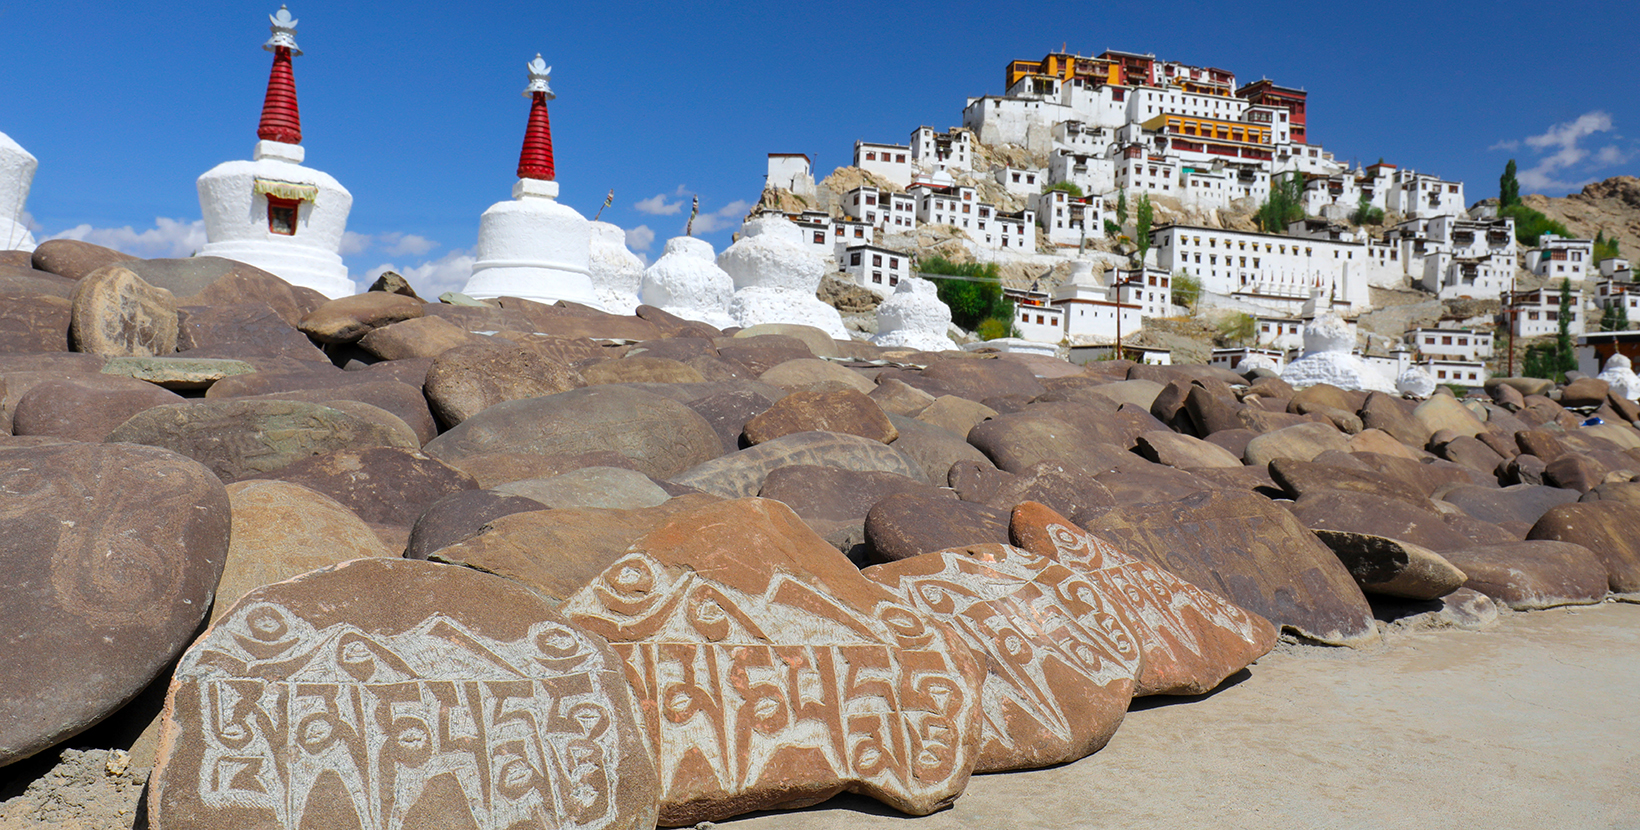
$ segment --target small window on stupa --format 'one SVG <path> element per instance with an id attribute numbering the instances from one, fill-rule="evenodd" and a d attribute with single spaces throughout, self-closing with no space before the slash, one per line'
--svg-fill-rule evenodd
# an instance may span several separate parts
<path id="1" fill-rule="evenodd" d="M 268 196 L 268 226 L 271 233 L 286 235 L 295 235 L 297 227 L 299 201 Z"/>

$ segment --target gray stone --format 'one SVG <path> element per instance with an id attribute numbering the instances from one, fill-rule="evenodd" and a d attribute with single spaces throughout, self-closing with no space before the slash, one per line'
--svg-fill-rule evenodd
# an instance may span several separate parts
<path id="1" fill-rule="evenodd" d="M 757 494 L 769 474 L 778 468 L 791 465 L 819 465 L 849 470 L 888 472 L 925 482 L 924 473 L 914 461 L 893 447 L 868 439 L 846 434 L 825 432 L 806 432 L 786 436 L 706 462 L 670 478 L 672 482 L 695 488 L 725 498 L 740 498 Z"/>
<path id="2" fill-rule="evenodd" d="M 632 470 L 610 467 L 589 467 L 547 478 L 528 479 L 500 485 L 493 490 L 504 495 L 517 496 L 538 502 L 547 508 L 602 508 L 628 510 L 655 506 L 667 501 L 669 494 L 643 474 Z"/>

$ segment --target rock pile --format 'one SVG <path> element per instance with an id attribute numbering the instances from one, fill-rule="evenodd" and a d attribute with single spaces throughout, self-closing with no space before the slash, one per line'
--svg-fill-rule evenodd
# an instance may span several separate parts
<path id="1" fill-rule="evenodd" d="M 1640 591 L 1640 411 L 1620 384 L 1584 377 L 1565 387 L 1502 379 L 1483 398 L 1410 400 L 1391 392 L 1198 366 L 1152 366 L 941 350 L 940 341 L 873 345 L 796 324 L 723 329 L 733 281 L 702 242 L 679 239 L 644 276 L 643 291 L 666 284 L 675 302 L 622 315 L 508 298 L 455 306 L 382 290 L 332 301 L 227 260 L 134 261 L 81 242 L 46 242 L 0 285 L 0 562 L 6 566 L 0 712 L 0 770 L 55 746 L 127 750 L 148 779 L 147 814 L 154 826 L 675 827 L 860 793 L 917 816 L 959 799 L 971 774 L 1062 764 L 1101 750 L 1137 696 L 1206 693 L 1259 659 L 1279 636 L 1349 648 L 1374 644 L 1384 624 L 1477 627 L 1508 610 L 1591 603 Z M 927 300 L 911 280 L 883 308 Z M 938 328 L 908 311 L 902 330 Z M 1321 363 L 1344 366 L 1329 339 Z"/>

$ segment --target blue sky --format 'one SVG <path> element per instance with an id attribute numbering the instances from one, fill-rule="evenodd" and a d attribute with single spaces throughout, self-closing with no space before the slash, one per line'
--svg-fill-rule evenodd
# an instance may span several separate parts
<path id="1" fill-rule="evenodd" d="M 849 161 L 854 139 L 903 142 L 918 125 L 958 126 L 966 96 L 1002 93 L 1003 64 L 1067 47 L 1091 56 L 1109 47 L 1232 70 L 1243 83 L 1261 77 L 1308 89 L 1310 137 L 1343 159 L 1385 161 L 1465 181 L 1470 201 L 1493 195 L 1504 162 L 1517 158 L 1526 191 L 1562 195 L 1591 180 L 1640 171 L 1640 3 L 1379 3 L 1357 6 L 1302 3 L 1128 5 L 1084 2 L 895 4 L 840 2 L 797 4 L 346 3 L 294 0 L 303 55 L 294 61 L 308 163 L 337 177 L 354 195 L 346 260 L 357 279 L 390 264 L 421 285 L 459 286 L 483 209 L 508 197 L 528 109 L 525 63 L 539 51 L 553 68 L 551 116 L 561 200 L 590 217 L 613 186 L 617 202 L 603 217 L 629 230 L 632 247 L 651 258 L 684 226 L 692 194 L 700 196 L 705 238 L 721 249 L 762 186 L 767 152 L 807 152 L 821 175 Z M 38 238 L 65 232 L 148 256 L 185 256 L 203 242 L 194 178 L 220 161 L 250 157 L 271 55 L 261 50 L 277 2 L 233 0 L 154 2 L 0 1 L 0 128 L 41 159 L 28 207 Z"/>

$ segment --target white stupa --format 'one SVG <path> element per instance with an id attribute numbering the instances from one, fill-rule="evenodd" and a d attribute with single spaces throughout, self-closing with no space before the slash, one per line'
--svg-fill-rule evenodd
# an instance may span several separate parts
<path id="1" fill-rule="evenodd" d="M 472 275 L 461 293 L 480 299 L 511 296 L 549 304 L 566 301 L 601 309 L 605 308 L 594 288 L 590 268 L 591 224 L 576 211 L 555 201 L 558 194 L 546 101 L 556 98 L 548 85 L 551 69 L 538 54 L 527 66 L 530 80 L 523 94 L 533 100 L 511 200 L 496 203 L 482 214 Z"/>
<path id="2" fill-rule="evenodd" d="M 293 284 L 312 288 L 332 298 L 353 295 L 357 290 L 339 253 L 352 200 L 351 194 L 329 175 L 302 165 L 304 153 L 291 58 L 302 53 L 294 41 L 297 22 L 283 6 L 271 19 L 273 35 L 263 48 L 275 53 L 252 160 L 224 162 L 199 177 L 197 186 L 208 243 L 198 253 L 245 262 L 272 273 Z"/>
<path id="3" fill-rule="evenodd" d="M 1343 320 L 1332 312 L 1322 312 L 1304 327 L 1304 355 L 1286 366 L 1281 373 L 1282 379 L 1297 389 L 1324 383 L 1346 390 L 1380 391 L 1393 394 L 1398 392 L 1389 380 L 1359 357 L 1353 355 L 1354 336 Z"/>
<path id="4" fill-rule="evenodd" d="M 1399 375 L 1396 380 L 1396 389 L 1401 395 L 1426 399 L 1434 394 L 1437 388 L 1437 381 L 1433 374 L 1425 367 L 1414 364 L 1406 367 Z"/>
<path id="5" fill-rule="evenodd" d="M 672 238 L 666 244 L 662 256 L 645 271 L 641 293 L 643 302 L 685 319 L 703 322 L 718 328 L 728 328 L 739 324 L 728 314 L 734 291 L 734 282 L 728 274 L 716 265 L 712 246 L 706 241 L 690 236 Z"/>
<path id="6" fill-rule="evenodd" d="M 908 348 L 923 351 L 953 351 L 959 348 L 947 335 L 953 319 L 949 307 L 937 297 L 937 286 L 928 280 L 912 277 L 901 280 L 893 295 L 877 307 L 878 334 L 871 339 L 873 343 L 881 347 Z"/>
<path id="7" fill-rule="evenodd" d="M 746 327 L 762 324 L 801 324 L 821 329 L 835 339 L 850 340 L 839 311 L 818 299 L 816 293 L 831 264 L 802 243 L 802 230 L 783 216 L 764 216 L 744 222 L 740 238 L 726 249 L 717 259 L 718 266 L 732 278 L 736 290 L 729 311 L 739 326 Z"/>
<path id="8" fill-rule="evenodd" d="M 1632 401 L 1640 398 L 1640 378 L 1632 369 L 1632 364 L 1629 358 L 1619 353 L 1614 353 L 1606 362 L 1602 371 L 1598 376 L 1599 380 L 1605 381 L 1609 384 L 1611 393 Z"/>
<path id="9" fill-rule="evenodd" d="M 645 270 L 643 261 L 626 247 L 626 231 L 613 224 L 595 221 L 591 225 L 590 262 L 590 275 L 596 292 L 604 308 L 611 313 L 627 315 L 633 314 L 641 303 L 640 296 Z"/>
<path id="10" fill-rule="evenodd" d="M 7 135 L 0 132 L 0 250 L 12 250 L 33 251 L 36 246 L 35 239 L 21 219 L 37 167 L 37 159 Z"/>

